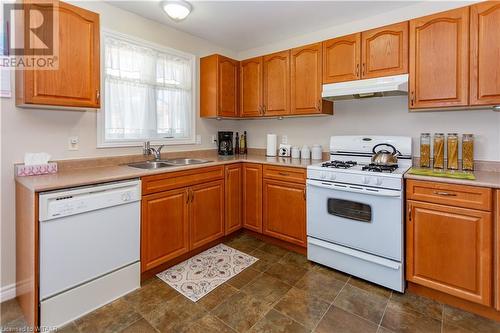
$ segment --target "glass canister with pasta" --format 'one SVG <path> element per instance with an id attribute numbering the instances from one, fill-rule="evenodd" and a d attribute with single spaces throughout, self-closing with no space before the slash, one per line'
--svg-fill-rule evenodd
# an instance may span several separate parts
<path id="1" fill-rule="evenodd" d="M 420 140 L 420 167 L 425 168 L 429 168 L 430 166 L 430 162 L 431 146 L 430 148 L 431 142 L 431 138 L 430 133 L 421 133 Z"/>
<path id="2" fill-rule="evenodd" d="M 447 168 L 450 170 L 458 170 L 459 166 L 458 159 L 459 141 L 458 134 L 456 133 L 448 133 L 447 138 Z"/>
<path id="3" fill-rule="evenodd" d="M 444 142 L 445 142 L 444 134 L 442 133 L 435 133 L 434 135 L 433 146 L 433 168 L 438 169 L 443 169 L 444 167 L 444 152 L 445 146 Z"/>
<path id="4" fill-rule="evenodd" d="M 465 171 L 473 171 L 474 169 L 474 139 L 473 134 L 463 134 L 462 139 L 462 169 Z"/>

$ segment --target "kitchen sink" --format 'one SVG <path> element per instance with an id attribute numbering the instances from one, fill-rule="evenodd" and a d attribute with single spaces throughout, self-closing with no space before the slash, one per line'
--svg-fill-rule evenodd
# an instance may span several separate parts
<path id="1" fill-rule="evenodd" d="M 157 169 L 169 167 L 191 165 L 207 163 L 212 162 L 212 161 L 201 159 L 179 158 L 174 159 L 157 161 L 149 161 L 137 162 L 129 164 L 127 166 L 143 169 Z"/>
<path id="2" fill-rule="evenodd" d="M 128 166 L 136 168 L 145 169 L 158 169 L 167 167 L 171 167 L 175 166 L 174 164 L 170 164 L 165 162 L 166 161 L 144 161 L 142 162 L 137 162 L 129 164 L 128 165 Z"/>
<path id="3" fill-rule="evenodd" d="M 201 159 L 181 158 L 175 158 L 177 159 L 173 159 L 165 160 L 164 162 L 169 164 L 178 166 L 187 165 L 200 164 L 212 162 L 212 161 Z"/>

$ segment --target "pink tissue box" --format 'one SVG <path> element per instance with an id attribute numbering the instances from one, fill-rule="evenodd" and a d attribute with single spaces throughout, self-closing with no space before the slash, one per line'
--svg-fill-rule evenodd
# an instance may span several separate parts
<path id="1" fill-rule="evenodd" d="M 22 176 L 29 176 L 38 175 L 49 174 L 53 174 L 57 173 L 58 169 L 57 163 L 53 162 L 49 162 L 49 163 L 41 165 L 32 165 L 28 166 L 24 165 L 17 165 L 16 168 L 16 175 L 21 177 Z"/>

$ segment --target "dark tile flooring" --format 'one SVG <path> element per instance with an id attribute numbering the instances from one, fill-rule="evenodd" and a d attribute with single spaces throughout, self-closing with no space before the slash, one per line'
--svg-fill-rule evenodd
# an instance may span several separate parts
<path id="1" fill-rule="evenodd" d="M 500 332 L 500 323 L 408 293 L 403 295 L 325 267 L 311 263 L 303 256 L 261 241 L 246 234 L 242 234 L 225 244 L 261 259 L 257 263 L 222 285 L 196 303 L 192 302 L 158 279 L 150 279 L 139 289 L 75 321 L 58 331 L 67 333 L 106 332 L 138 333 L 157 332 L 199 332 L 203 333 L 248 332 L 322 332 L 360 332 L 364 333 L 417 332 L 431 333 L 490 332 Z M 15 299 L 1 304 L 1 326 L 6 332 L 21 328 L 25 323 Z"/>

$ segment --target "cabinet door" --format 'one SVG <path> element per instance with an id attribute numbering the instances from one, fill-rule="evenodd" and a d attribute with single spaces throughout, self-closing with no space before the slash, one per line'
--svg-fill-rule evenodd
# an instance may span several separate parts
<path id="1" fill-rule="evenodd" d="M 243 216 L 243 227 L 257 232 L 262 233 L 262 165 L 258 164 L 245 163 L 242 170 L 243 192 L 242 212 Z"/>
<path id="2" fill-rule="evenodd" d="M 321 95 L 322 87 L 322 52 L 321 43 L 318 43 L 291 50 L 291 114 L 308 114 L 321 113 L 322 101 Z"/>
<path id="3" fill-rule="evenodd" d="M 360 78 L 360 66 L 361 34 L 359 33 L 332 39 L 323 42 L 323 84 L 339 82 L 356 80 Z"/>
<path id="4" fill-rule="evenodd" d="M 264 79 L 263 85 L 264 91 L 263 95 L 264 99 L 263 108 L 263 112 L 265 116 L 285 115 L 290 113 L 290 80 L 289 51 L 284 51 L 265 56 L 263 61 L 264 67 L 263 75 Z"/>
<path id="5" fill-rule="evenodd" d="M 263 232 L 264 234 L 306 247 L 306 204 L 305 185 L 283 182 L 272 180 L 264 179 L 263 184 Z"/>
<path id="6" fill-rule="evenodd" d="M 262 102 L 263 98 L 262 96 L 263 90 L 262 86 L 263 78 L 263 57 L 257 57 L 247 60 L 241 61 L 240 66 L 240 117 L 257 117 L 262 115 Z"/>
<path id="7" fill-rule="evenodd" d="M 371 30 L 362 33 L 362 71 L 362 78 L 371 78 L 394 75 L 398 75 L 408 73 L 408 21 Z"/>
<path id="8" fill-rule="evenodd" d="M 495 272 L 494 277 L 495 275 L 495 306 L 496 310 L 500 311 L 500 190 L 496 190 L 496 195 L 495 202 L 496 200 L 495 209 L 495 244 L 494 248 L 495 258 L 495 264 L 494 268 Z"/>
<path id="9" fill-rule="evenodd" d="M 500 104 L 500 2 L 485 2 L 471 6 L 470 45 L 471 49 L 470 58 L 470 105 L 477 105 Z"/>
<path id="10" fill-rule="evenodd" d="M 410 86 L 409 107 L 413 109 L 418 108 L 449 107 L 468 106 L 469 51 L 468 47 L 469 25 L 469 7 L 458 9 L 416 19 L 410 21 Z"/>
<path id="11" fill-rule="evenodd" d="M 19 92 L 24 96 L 19 96 L 18 103 L 23 104 L 52 105 L 56 106 L 79 107 L 100 108 L 100 42 L 99 15 L 75 6 L 62 2 L 58 2 L 59 29 L 58 66 L 57 70 L 30 70 L 22 71 L 22 79 L 18 76 L 22 82 L 18 82 Z M 51 10 L 42 4 L 31 4 L 30 8 L 42 11 Z M 44 26 L 37 30 L 37 34 L 45 34 L 49 32 L 40 31 Z"/>
<path id="12" fill-rule="evenodd" d="M 219 55 L 218 71 L 219 69 L 218 85 L 219 89 L 218 94 L 218 104 L 219 106 L 218 115 L 225 117 L 234 117 L 238 116 L 238 77 L 239 65 L 238 61 L 225 57 Z"/>
<path id="13" fill-rule="evenodd" d="M 242 227 L 242 215 L 241 211 L 242 199 L 242 171 L 241 164 L 235 164 L 226 166 L 225 185 L 225 236 L 235 231 L 236 231 Z"/>
<path id="14" fill-rule="evenodd" d="M 492 225 L 492 218 L 491 213 L 487 212 L 407 200 L 408 212 L 406 225 L 407 249 L 407 280 L 431 288 L 474 302 L 489 306 L 491 305 L 492 283 L 492 256 L 493 252 Z"/>
<path id="15" fill-rule="evenodd" d="M 220 180 L 194 186 L 190 188 L 190 248 L 192 250 L 219 238 L 224 236 L 224 181 Z"/>
<path id="16" fill-rule="evenodd" d="M 188 192 L 186 188 L 183 188 L 145 196 L 142 199 L 141 247 L 141 266 L 143 272 L 153 268 L 189 251 L 189 237 L 188 228 L 189 224 L 188 213 Z"/>

